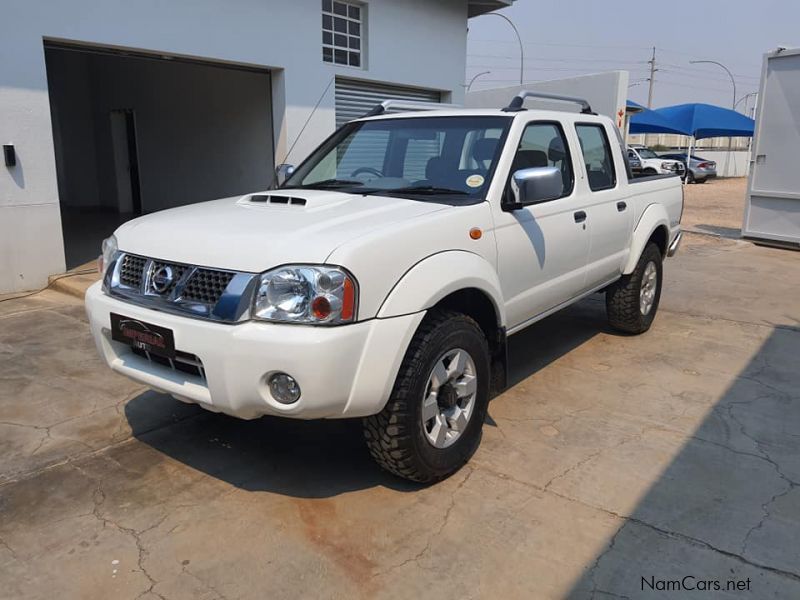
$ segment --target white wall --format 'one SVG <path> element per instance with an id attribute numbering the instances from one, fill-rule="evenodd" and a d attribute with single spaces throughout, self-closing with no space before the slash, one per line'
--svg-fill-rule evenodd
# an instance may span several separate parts
<path id="1" fill-rule="evenodd" d="M 618 113 L 621 109 L 624 113 L 627 97 L 628 71 L 611 71 L 607 72 L 544 82 L 538 82 L 501 88 L 487 89 L 470 92 L 466 95 L 465 105 L 469 107 L 482 108 L 496 108 L 506 106 L 518 92 L 524 89 L 584 98 L 589 102 L 594 112 L 611 117 L 621 128 Z M 574 111 L 580 110 L 577 106 L 567 103 L 527 99 L 525 107 Z"/>
<path id="2" fill-rule="evenodd" d="M 367 68 L 357 69 L 328 65 L 321 60 L 321 5 L 319 0 L 171 0 L 140 0 L 133 2 L 122 0 L 31 0 L 5 3 L 0 24 L 0 128 L 4 143 L 15 143 L 20 163 L 13 171 L 0 166 L 0 292 L 31 289 L 44 285 L 47 275 L 64 270 L 54 154 L 43 45 L 46 38 L 274 68 L 272 91 L 276 161 L 280 161 L 334 75 L 437 89 L 457 103 L 462 102 L 466 54 L 467 0 L 367 0 Z M 334 128 L 334 102 L 332 85 L 290 159 L 296 163 Z"/>

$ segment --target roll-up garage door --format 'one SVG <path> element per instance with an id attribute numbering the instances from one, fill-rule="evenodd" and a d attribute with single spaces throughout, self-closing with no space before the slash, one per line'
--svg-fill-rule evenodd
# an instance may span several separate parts
<path id="1" fill-rule="evenodd" d="M 441 95 L 439 91 L 371 83 L 341 78 L 337 78 L 335 84 L 335 97 L 336 123 L 337 127 L 351 120 L 359 118 L 369 111 L 382 101 L 391 99 L 408 101 L 437 103 L 441 102 Z"/>

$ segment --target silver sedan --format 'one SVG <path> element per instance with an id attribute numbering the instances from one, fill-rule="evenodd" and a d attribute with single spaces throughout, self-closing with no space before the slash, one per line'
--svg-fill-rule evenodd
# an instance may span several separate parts
<path id="1" fill-rule="evenodd" d="M 706 180 L 717 177 L 716 163 L 692 154 L 688 168 L 687 183 L 705 183 Z M 686 167 L 686 154 L 666 154 L 660 155 L 661 157 L 681 161 Z"/>

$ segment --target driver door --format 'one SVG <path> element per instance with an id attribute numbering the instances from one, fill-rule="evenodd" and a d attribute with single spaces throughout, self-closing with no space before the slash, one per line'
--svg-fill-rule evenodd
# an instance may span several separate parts
<path id="1" fill-rule="evenodd" d="M 584 292 L 590 238 L 585 203 L 587 198 L 576 190 L 575 173 L 580 171 L 574 161 L 571 149 L 577 147 L 566 135 L 562 126 L 556 122 L 532 121 L 527 124 L 520 138 L 516 154 L 507 179 L 518 169 L 549 166 L 558 167 L 562 171 L 563 192 L 561 197 L 512 211 L 505 211 L 496 203 L 494 208 L 500 282 L 505 299 L 510 332 L 525 325 L 536 317 Z M 507 183 L 505 193 L 511 193 Z"/>

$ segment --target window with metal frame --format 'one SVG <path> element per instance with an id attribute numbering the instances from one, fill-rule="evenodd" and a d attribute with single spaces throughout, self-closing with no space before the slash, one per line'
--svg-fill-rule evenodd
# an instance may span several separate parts
<path id="1" fill-rule="evenodd" d="M 323 62 L 354 67 L 363 67 L 363 28 L 365 12 L 365 7 L 358 3 L 335 0 L 322 0 L 322 50 Z"/>
<path id="2" fill-rule="evenodd" d="M 616 184 L 616 175 L 613 158 L 605 128 L 599 124 L 576 124 L 576 130 L 579 139 L 589 185 L 592 191 L 599 191 L 614 188 Z"/>

